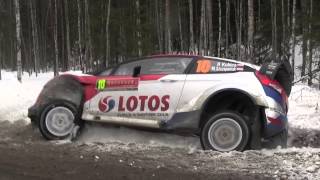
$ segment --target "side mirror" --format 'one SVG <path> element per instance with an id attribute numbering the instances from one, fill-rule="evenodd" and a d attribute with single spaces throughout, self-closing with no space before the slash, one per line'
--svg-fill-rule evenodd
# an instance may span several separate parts
<path id="1" fill-rule="evenodd" d="M 140 74 L 141 70 L 141 66 L 136 66 L 133 70 L 133 75 L 131 76 L 135 77 L 138 77 Z"/>

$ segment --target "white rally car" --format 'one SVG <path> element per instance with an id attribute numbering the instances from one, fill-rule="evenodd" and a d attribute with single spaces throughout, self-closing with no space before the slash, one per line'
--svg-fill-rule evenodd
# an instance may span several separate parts
<path id="1" fill-rule="evenodd" d="M 238 61 L 213 57 L 186 55 L 158 55 L 138 59 L 124 63 L 95 75 L 77 75 L 65 74 L 54 78 L 45 85 L 36 102 L 29 110 L 28 116 L 39 128 L 43 136 L 48 140 L 63 139 L 69 136 L 82 126 L 84 121 L 92 121 L 162 130 L 168 132 L 196 134 L 200 137 L 203 148 L 224 151 L 258 149 L 265 145 L 286 147 L 288 126 L 287 127 L 288 96 L 291 90 L 292 79 L 290 65 L 286 63 L 270 64 L 260 67 Z"/>

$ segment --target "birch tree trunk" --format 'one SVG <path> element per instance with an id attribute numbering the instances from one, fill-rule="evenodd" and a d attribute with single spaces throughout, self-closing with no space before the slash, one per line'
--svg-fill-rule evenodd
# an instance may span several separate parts
<path id="1" fill-rule="evenodd" d="M 81 15 L 82 13 L 80 0 L 77 0 L 78 17 L 78 37 L 79 53 L 79 62 L 80 68 L 83 72 L 83 67 L 82 52 L 82 45 L 81 30 Z"/>
<path id="2" fill-rule="evenodd" d="M 222 12 L 221 5 L 221 0 L 218 0 L 219 16 L 219 28 L 218 32 L 219 30 L 218 35 L 218 54 L 217 52 L 218 57 L 221 57 L 221 38 L 222 24 L 222 20 L 221 13 L 222 15 L 221 10 Z M 212 37 L 213 39 L 213 29 L 210 30 L 212 31 L 209 30 Z M 210 47 L 211 49 L 213 45 L 211 43 Z M 207 0 L 209 1 L 211 0 Z"/>
<path id="3" fill-rule="evenodd" d="M 204 3 L 205 3 L 204 12 L 204 21 L 203 28 L 204 40 L 203 45 L 204 55 L 208 55 L 208 20 L 207 5 L 206 3 L 208 2 L 205 0 Z"/>
<path id="4" fill-rule="evenodd" d="M 225 44 L 226 42 L 225 47 L 225 55 L 228 59 L 229 55 L 229 29 L 230 25 L 229 27 L 230 21 L 230 1 L 228 0 L 226 0 L 226 13 L 225 28 Z"/>
<path id="5" fill-rule="evenodd" d="M 157 0 L 155 2 L 155 9 L 156 13 L 155 11 L 156 18 L 155 16 L 156 20 L 156 28 L 157 32 L 158 48 L 159 52 L 162 53 L 163 51 L 163 35 L 161 19 L 162 15 L 161 17 L 160 2 Z"/>
<path id="6" fill-rule="evenodd" d="M 48 63 L 47 54 L 47 49 L 48 43 L 47 43 L 48 41 L 47 36 L 48 32 L 47 30 L 48 20 L 49 12 L 51 11 L 52 7 L 52 3 L 50 3 L 52 2 L 48 3 L 47 11 L 42 28 L 43 33 L 41 34 L 43 35 L 42 40 L 42 46 L 41 46 L 43 49 L 42 54 L 43 52 L 42 57 L 43 61 L 44 60 L 43 64 L 45 68 L 46 73 L 48 69 L 47 61 Z"/>
<path id="7" fill-rule="evenodd" d="M 141 57 L 142 55 L 142 49 L 141 34 L 141 21 L 140 14 L 141 16 L 140 11 L 140 1 L 138 0 L 136 0 L 136 25 L 137 29 L 136 34 L 138 41 L 137 39 L 138 52 L 138 56 Z"/>
<path id="8" fill-rule="evenodd" d="M 277 12 L 276 7 L 277 9 L 276 0 L 271 0 L 271 11 L 272 27 L 272 61 L 277 61 Z"/>
<path id="9" fill-rule="evenodd" d="M 313 10 L 313 0 L 310 0 L 310 5 L 309 20 L 308 33 L 309 41 L 308 39 L 309 43 L 308 42 L 309 46 L 308 48 L 309 54 L 309 61 L 308 74 L 309 76 L 308 81 L 308 85 L 310 86 L 314 83 L 312 82 L 313 76 L 312 70 L 313 68 L 313 41 L 311 37 L 312 37 L 312 26 Z"/>
<path id="10" fill-rule="evenodd" d="M 286 55 L 286 48 L 287 50 L 286 46 L 287 42 L 286 44 L 286 24 L 285 15 L 284 0 L 281 0 L 281 10 L 282 14 L 281 12 L 282 20 L 282 41 L 281 52 L 283 57 L 287 56 Z"/>
<path id="11" fill-rule="evenodd" d="M 193 4 L 192 0 L 189 0 L 189 26 L 190 40 L 190 44 L 189 51 L 194 52 L 195 50 L 195 42 L 194 37 L 193 22 Z"/>
<path id="12" fill-rule="evenodd" d="M 15 7 L 15 11 L 16 27 L 16 44 L 17 62 L 17 78 L 19 82 L 22 82 L 22 70 L 21 53 L 21 28 L 20 15 L 20 11 L 19 0 L 14 0 Z"/>
<path id="13" fill-rule="evenodd" d="M 205 42 L 204 44 L 205 34 L 205 4 L 206 0 L 202 0 L 201 3 L 201 8 L 200 25 L 200 29 L 199 46 L 199 50 L 198 50 L 200 54 L 200 55 L 204 55 L 204 48 L 205 50 L 204 46 Z"/>
<path id="14" fill-rule="evenodd" d="M 39 40 L 37 26 L 37 20 L 35 4 L 34 5 L 35 1 L 33 0 L 30 1 L 31 18 L 32 34 L 33 42 L 33 46 L 34 64 L 34 72 L 36 73 L 36 77 L 37 76 L 39 69 L 39 58 L 40 60 L 39 53 Z"/>
<path id="15" fill-rule="evenodd" d="M 287 0 L 287 23 L 288 31 L 290 31 L 289 28 L 291 24 L 290 17 L 291 13 L 290 8 L 290 0 Z M 289 38 L 290 40 L 290 37 Z"/>
<path id="16" fill-rule="evenodd" d="M 305 76 L 306 74 L 305 70 L 306 70 L 307 55 L 308 51 L 308 27 L 306 22 L 305 24 L 307 17 L 308 19 L 308 14 L 309 14 L 307 6 L 307 1 L 305 1 L 301 4 L 303 15 L 304 22 L 303 20 L 302 24 L 302 58 L 301 73 L 301 77 Z M 301 80 L 304 82 L 305 82 L 305 80 Z"/>
<path id="17" fill-rule="evenodd" d="M 218 42 L 218 57 L 222 56 L 221 55 L 220 53 L 221 51 L 221 31 L 222 27 L 220 26 L 222 26 L 221 13 L 221 0 L 218 0 L 219 12 L 219 27 Z M 212 34 L 213 36 L 213 32 L 210 31 Z M 226 22 L 227 24 L 227 21 Z"/>
<path id="18" fill-rule="evenodd" d="M 212 55 L 214 47 L 214 39 L 213 28 L 212 5 L 212 0 L 207 0 L 206 4 L 207 10 L 206 8 L 208 23 L 208 32 L 207 30 L 208 38 L 208 55 Z M 220 0 L 219 1 L 219 33 L 218 44 L 222 45 L 221 44 L 220 42 L 221 40 L 221 4 Z M 220 58 L 220 49 L 218 49 L 218 55 Z M 219 39 L 220 37 L 220 41 Z"/>
<path id="19" fill-rule="evenodd" d="M 242 58 L 242 33 L 243 17 L 243 0 L 240 0 L 239 9 L 239 32 L 238 30 L 239 36 L 238 35 L 239 41 L 239 47 L 238 45 L 239 49 L 238 51 L 239 55 L 239 59 L 241 62 Z"/>
<path id="20" fill-rule="evenodd" d="M 67 70 L 66 65 L 65 54 L 66 56 L 65 51 L 65 33 L 64 28 L 65 30 L 64 25 L 63 16 L 64 18 L 63 10 L 60 9 L 63 8 L 62 2 L 61 1 L 59 2 L 58 0 L 57 9 L 58 13 L 62 20 L 63 21 L 58 22 L 58 24 L 56 25 L 60 26 L 58 32 L 59 35 L 59 31 L 60 29 L 60 33 L 61 41 L 60 39 L 61 44 L 60 51 L 61 49 L 60 53 L 61 57 L 59 58 L 61 59 L 60 63 L 61 63 L 60 67 L 62 71 L 66 71 Z"/>
<path id="21" fill-rule="evenodd" d="M 182 23 L 181 12 L 182 14 L 181 5 L 181 1 L 179 0 L 178 3 L 178 17 L 179 31 L 179 35 L 180 47 L 180 51 L 184 51 L 184 41 L 183 36 Z"/>
<path id="22" fill-rule="evenodd" d="M 171 34 L 170 17 L 170 0 L 165 0 L 165 44 L 166 52 L 171 52 Z"/>
<path id="23" fill-rule="evenodd" d="M 253 54 L 253 43 L 254 27 L 254 5 L 253 0 L 248 0 L 248 52 L 249 56 L 248 60 L 250 63 L 254 63 Z"/>
<path id="24" fill-rule="evenodd" d="M 163 12 L 163 1 L 159 1 L 159 21 L 160 19 L 159 23 L 160 29 L 159 27 L 160 33 L 161 43 L 162 51 L 160 52 L 165 52 L 166 50 L 164 49 L 166 49 L 165 45 L 166 47 L 165 42 L 165 32 L 164 27 L 165 29 L 164 24 L 165 19 L 164 15 L 165 16 Z"/>
<path id="25" fill-rule="evenodd" d="M 58 71 L 58 65 L 59 57 L 58 40 L 58 25 L 57 18 L 58 20 L 57 5 L 57 0 L 54 0 L 54 39 L 55 53 L 54 70 L 54 76 L 57 76 L 59 74 Z"/>
<path id="26" fill-rule="evenodd" d="M 303 38 L 302 41 L 302 58 L 301 73 L 301 77 L 305 76 L 306 74 L 305 70 L 306 70 L 307 55 L 308 47 L 307 37 L 308 35 L 308 28 L 304 27 L 302 27 L 303 34 L 302 37 Z"/>
<path id="27" fill-rule="evenodd" d="M 242 58 L 241 57 L 241 52 L 242 36 L 242 0 L 238 0 L 237 3 L 237 13 L 236 13 L 237 15 L 236 19 L 237 25 L 236 23 L 237 27 L 237 60 L 240 60 L 240 62 Z"/>
<path id="28" fill-rule="evenodd" d="M 109 64 L 110 54 L 110 33 L 109 35 L 110 27 L 109 28 L 110 20 L 110 12 L 111 0 L 108 0 L 107 10 L 106 15 L 107 13 L 106 19 L 107 17 L 106 22 L 106 47 L 105 51 L 106 56 L 105 63 L 106 67 L 108 67 L 110 63 Z"/>
<path id="29" fill-rule="evenodd" d="M 70 32 L 69 15 L 69 9 L 68 0 L 64 0 L 63 2 L 64 2 L 65 17 L 66 29 L 66 44 L 67 48 L 66 46 L 67 56 L 67 68 L 71 67 L 69 66 L 74 66 L 74 62 L 72 61 L 70 45 Z"/>
<path id="30" fill-rule="evenodd" d="M 85 17 L 86 39 L 86 44 L 85 57 L 89 59 L 89 61 L 87 65 L 89 67 L 86 67 L 86 71 L 92 71 L 93 59 L 93 50 L 92 43 L 91 28 L 91 24 L 89 11 L 89 7 L 88 0 L 85 0 Z"/>
<path id="31" fill-rule="evenodd" d="M 258 18 L 257 23 L 257 30 L 259 31 L 260 30 L 261 22 L 261 0 L 258 0 L 258 16 L 257 20 Z"/>
<path id="32" fill-rule="evenodd" d="M 295 36 L 295 31 L 296 19 L 295 15 L 296 17 L 296 0 L 293 0 L 292 11 L 292 19 L 291 34 L 292 42 L 291 53 L 292 51 L 291 56 L 291 64 L 293 71 L 295 67 L 295 46 L 296 42 L 294 41 L 296 41 Z"/>

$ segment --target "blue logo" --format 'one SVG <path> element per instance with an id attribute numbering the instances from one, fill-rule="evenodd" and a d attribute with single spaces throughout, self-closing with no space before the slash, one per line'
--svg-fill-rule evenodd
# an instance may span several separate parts
<path id="1" fill-rule="evenodd" d="M 104 113 L 110 112 L 113 108 L 114 110 L 115 104 L 115 100 L 110 97 L 112 96 L 106 96 L 108 97 L 101 98 L 98 105 L 99 109 L 102 112 L 106 112 Z"/>

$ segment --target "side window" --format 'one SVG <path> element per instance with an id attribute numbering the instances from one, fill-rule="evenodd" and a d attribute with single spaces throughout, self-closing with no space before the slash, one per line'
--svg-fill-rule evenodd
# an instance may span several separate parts
<path id="1" fill-rule="evenodd" d="M 243 65 L 231 62 L 224 61 L 220 60 L 210 59 L 198 59 L 196 63 L 192 72 L 195 74 L 205 74 L 218 73 L 235 72 L 240 70 L 241 67 L 243 70 Z"/>
<path id="2" fill-rule="evenodd" d="M 124 75 L 131 76 L 133 73 L 133 69 L 139 64 L 136 62 L 131 62 L 129 63 L 123 64 L 118 67 L 115 72 L 114 75 L 121 75 L 126 76 Z"/>
<path id="3" fill-rule="evenodd" d="M 145 59 L 141 60 L 132 62 L 125 64 L 120 65 L 115 72 L 114 75 L 133 75 L 134 68 L 138 66 L 141 66 L 140 74 L 183 74 L 186 69 L 192 60 L 192 58 L 171 57 L 161 57 L 157 58 Z"/>
<path id="4" fill-rule="evenodd" d="M 141 74 L 183 74 L 186 69 L 190 63 L 192 59 L 190 58 L 183 58 L 177 57 L 171 58 L 167 58 L 163 57 L 165 58 L 155 58 L 148 60 L 145 61 L 142 65 L 141 70 Z"/>
<path id="5" fill-rule="evenodd" d="M 109 68 L 97 74 L 99 76 L 106 76 L 110 75 L 113 70 L 113 68 Z"/>

